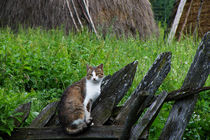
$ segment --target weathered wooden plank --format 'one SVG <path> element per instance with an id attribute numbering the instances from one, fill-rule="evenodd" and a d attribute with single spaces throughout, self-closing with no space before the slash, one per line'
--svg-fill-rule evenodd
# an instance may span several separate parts
<path id="1" fill-rule="evenodd" d="M 113 110 L 116 98 L 116 96 L 114 95 L 110 95 L 112 96 L 107 97 L 98 104 L 99 105 L 95 107 L 92 112 L 93 122 L 94 124 L 98 125 L 102 125 L 108 120 L 112 113 L 112 109 Z"/>
<path id="2" fill-rule="evenodd" d="M 58 117 L 58 113 L 55 113 L 47 123 L 45 126 L 46 127 L 53 127 L 60 126 L 59 118 Z"/>
<path id="3" fill-rule="evenodd" d="M 39 113 L 39 114 L 32 122 L 30 125 L 30 127 L 44 127 L 52 117 L 55 113 L 58 103 L 59 102 L 54 102 L 49 104 Z"/>
<path id="4" fill-rule="evenodd" d="M 166 52 L 164 53 L 163 53 L 158 56 L 153 64 L 136 89 L 131 95 L 125 103 L 124 106 L 116 118 L 115 121 L 116 124 L 122 125 L 124 124 L 129 112 L 129 110 L 134 102 L 133 102 L 142 92 L 140 91 L 144 91 L 152 95 L 154 95 L 157 90 L 162 83 L 163 81 L 166 77 L 170 70 L 171 58 L 171 52 Z M 140 109 L 138 112 L 141 112 Z M 139 113 L 140 116 L 141 113 Z M 149 100 L 148 98 L 147 100 Z"/>
<path id="5" fill-rule="evenodd" d="M 183 99 L 190 96 L 194 94 L 197 94 L 203 91 L 205 91 L 210 90 L 210 86 L 206 86 L 208 87 L 204 87 L 196 89 L 185 89 L 187 90 L 183 89 L 179 90 L 170 92 L 167 97 L 165 101 L 169 101 Z"/>
<path id="6" fill-rule="evenodd" d="M 161 93 L 158 97 L 151 105 L 141 119 L 139 123 L 134 126 L 133 127 L 130 134 L 130 140 L 137 140 L 143 133 L 147 128 L 149 128 L 152 123 L 158 114 L 168 94 L 167 92 L 162 92 L 164 93 Z"/>
<path id="7" fill-rule="evenodd" d="M 137 97 L 134 99 L 132 104 L 130 105 L 132 106 L 126 106 L 122 109 L 125 109 L 120 111 L 114 122 L 115 125 L 122 125 L 126 123 L 127 121 L 131 121 L 128 118 L 130 112 L 132 111 L 131 108 L 133 108 L 138 109 L 132 113 L 134 113 L 135 113 L 135 115 L 133 114 L 132 119 L 133 124 L 137 121 L 139 117 L 147 106 L 152 100 L 154 96 L 150 94 L 143 91 L 140 92 L 142 93 L 139 93 Z M 122 116 L 122 114 L 125 114 L 128 116 Z M 125 110 L 129 112 L 124 112 L 122 113 L 122 111 L 126 111 Z M 145 93 L 147 94 L 144 94 Z M 120 117 L 122 118 L 119 118 Z"/>
<path id="8" fill-rule="evenodd" d="M 199 94 L 200 92 L 210 90 L 210 86 L 206 86 L 208 87 L 203 87 L 195 89 L 188 89 L 190 88 L 184 89 L 175 90 L 173 91 L 168 93 L 168 95 L 165 100 L 165 102 L 178 100 L 183 99 L 190 96 L 194 94 Z M 151 103 L 150 101 L 147 106 L 149 107 L 159 95 L 156 96 L 155 95 L 152 101 L 151 99 Z"/>
<path id="9" fill-rule="evenodd" d="M 138 120 L 138 116 L 137 114 L 139 113 L 137 113 L 139 109 L 139 108 L 143 107 L 141 108 L 145 108 L 145 105 L 142 104 L 142 102 L 146 101 L 147 97 L 149 96 L 148 93 L 144 92 L 141 93 L 143 94 L 139 94 L 139 97 L 138 95 L 131 107 L 127 118 L 124 126 L 122 134 L 120 138 L 120 140 L 126 140 L 128 139 L 130 135 L 130 131 L 132 127 L 136 122 Z"/>
<path id="10" fill-rule="evenodd" d="M 97 125 L 101 125 L 105 123 L 109 118 L 115 105 L 118 104 L 130 87 L 133 81 L 136 71 L 138 62 L 136 61 L 134 61 L 126 66 L 120 70 L 116 72 L 110 77 L 106 81 L 106 82 L 101 90 L 101 94 L 93 107 L 91 114 L 93 118 L 93 123 Z"/>
<path id="11" fill-rule="evenodd" d="M 194 109 L 194 107 L 197 101 L 198 95 L 199 94 L 196 94 L 189 97 L 176 101 L 173 106 L 170 113 L 164 128 L 161 134 L 160 139 L 173 139 L 180 140 L 182 137 L 185 129 L 189 121 Z M 182 86 L 182 89 L 188 88 L 190 89 L 195 88 L 199 88 L 203 86 L 210 73 L 210 32 L 206 33 L 201 42 L 197 50 L 193 63 L 192 63 L 187 75 Z"/>
<path id="12" fill-rule="evenodd" d="M 19 127 L 28 117 L 30 112 L 31 106 L 31 102 L 29 102 L 24 104 L 23 104 L 18 107 L 15 109 L 15 113 L 23 113 L 19 116 L 18 117 L 22 120 L 18 121 L 18 120 L 14 118 L 14 123 L 16 127 Z"/>
<path id="13" fill-rule="evenodd" d="M 92 126 L 83 133 L 82 133 L 78 135 L 73 135 L 75 136 L 65 134 L 62 129 L 61 127 L 51 127 L 33 128 L 15 128 L 13 134 L 10 138 L 12 140 L 25 140 L 23 139 L 32 140 L 38 140 L 49 139 L 47 140 L 53 139 L 57 139 L 61 140 L 66 139 L 118 139 L 120 135 L 122 132 L 122 127 L 118 126 L 119 127 L 113 126 Z"/>

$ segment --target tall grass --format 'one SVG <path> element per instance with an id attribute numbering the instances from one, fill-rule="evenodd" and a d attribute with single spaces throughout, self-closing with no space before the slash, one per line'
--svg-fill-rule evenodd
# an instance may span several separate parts
<path id="1" fill-rule="evenodd" d="M 163 30 L 161 30 L 160 38 L 156 39 L 151 39 L 147 41 L 143 41 L 133 38 L 118 38 L 114 36 L 108 35 L 103 38 L 97 39 L 95 35 L 85 30 L 79 33 L 71 33 L 67 36 L 61 29 L 47 31 L 39 29 L 30 29 L 24 30 L 20 28 L 16 34 L 8 28 L 6 29 L 0 29 L 0 109 L 3 110 L 5 115 L 0 114 L 0 123 L 5 124 L 0 126 L 0 131 L 9 133 L 13 129 L 12 125 L 5 125 L 9 121 L 8 116 L 12 114 L 11 111 L 20 104 L 30 101 L 32 101 L 32 110 L 29 119 L 22 126 L 27 126 L 43 107 L 49 103 L 59 99 L 64 89 L 69 85 L 85 76 L 86 70 L 86 64 L 97 65 L 103 62 L 104 66 L 105 75 L 112 74 L 127 64 L 135 60 L 139 61 L 138 69 L 132 86 L 123 101 L 124 101 L 137 86 L 152 64 L 157 56 L 162 52 L 171 51 L 172 53 L 172 69 L 157 93 L 163 90 L 170 91 L 180 88 L 186 75 L 194 56 L 199 43 L 193 41 L 192 37 L 187 37 L 179 42 L 174 41 L 169 45 L 164 43 L 163 36 Z M 209 129 L 205 126 L 209 123 L 209 100 L 206 92 L 202 94 L 192 118 L 199 115 L 200 119 L 191 119 L 192 124 L 189 124 L 184 138 L 193 138 L 198 136 L 202 139 Z M 157 138 L 159 135 L 171 108 L 171 103 L 166 103 L 151 128 L 150 139 Z M 11 100 L 6 100 L 12 95 L 16 94 Z M 205 85 L 210 85 L 210 79 L 208 79 Z M 11 102 L 14 102 L 13 106 L 11 106 Z M 202 127 L 198 125 L 202 123 Z M 197 130 L 193 130 L 195 126 Z"/>

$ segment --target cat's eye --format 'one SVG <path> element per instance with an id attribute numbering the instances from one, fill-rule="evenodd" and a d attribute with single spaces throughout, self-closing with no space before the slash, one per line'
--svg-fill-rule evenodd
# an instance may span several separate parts
<path id="1" fill-rule="evenodd" d="M 98 74 L 99 76 L 103 76 L 103 74 Z"/>
<path id="2" fill-rule="evenodd" d="M 93 74 L 88 74 L 91 76 L 93 76 Z"/>

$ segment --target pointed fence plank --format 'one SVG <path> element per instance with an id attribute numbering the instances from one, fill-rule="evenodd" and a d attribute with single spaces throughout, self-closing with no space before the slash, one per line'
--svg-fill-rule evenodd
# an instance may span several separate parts
<path id="1" fill-rule="evenodd" d="M 144 77 L 136 89 L 131 95 L 125 103 L 119 114 L 117 116 L 115 120 L 115 124 L 122 125 L 124 124 L 127 117 L 130 109 L 136 98 L 144 91 L 152 95 L 154 95 L 157 90 L 162 83 L 163 81 L 166 77 L 170 70 L 171 62 L 171 52 L 167 52 L 163 53 L 158 56 L 153 64 L 146 75 Z M 151 100 L 149 96 L 148 98 L 147 101 Z M 144 110 L 140 110 L 137 112 L 142 112 Z M 141 113 L 139 113 L 140 116 Z M 145 108 L 140 108 L 143 109 Z"/>
<path id="2" fill-rule="evenodd" d="M 52 117 L 55 113 L 58 103 L 59 102 L 54 102 L 49 104 L 39 113 L 39 114 L 32 122 L 30 125 L 30 127 L 44 127 Z"/>
<path id="3" fill-rule="evenodd" d="M 23 104 L 18 107 L 15 109 L 15 113 L 22 113 L 22 114 L 18 116 L 21 120 L 19 122 L 18 120 L 14 118 L 15 121 L 14 122 L 15 126 L 18 127 L 28 118 L 30 112 L 31 106 L 31 102 L 30 102 Z"/>
<path id="4" fill-rule="evenodd" d="M 152 123 L 155 119 L 159 112 L 168 94 L 169 93 L 164 92 L 162 93 L 158 96 L 158 97 L 151 105 L 141 119 L 139 123 L 132 128 L 131 132 L 130 136 L 131 134 L 130 140 L 137 140 L 143 133 L 147 128 L 149 128 Z"/>
<path id="5" fill-rule="evenodd" d="M 109 76 L 109 78 L 107 78 L 106 83 L 104 83 L 102 88 L 101 90 L 101 94 L 99 97 L 96 101 L 95 105 L 93 105 L 93 109 L 91 113 L 92 117 L 93 117 L 93 121 L 95 125 L 102 125 L 108 120 L 111 115 L 113 109 L 115 105 L 119 103 L 130 87 L 133 81 L 136 71 L 138 62 L 136 61 L 134 61 L 123 68 L 117 72 L 114 73 L 113 76 Z"/>
<path id="6" fill-rule="evenodd" d="M 139 113 L 137 113 L 139 109 L 140 108 L 145 108 L 145 107 L 147 103 L 143 101 L 147 101 L 148 95 L 149 97 L 148 93 L 147 93 L 143 91 L 135 100 L 130 109 L 128 116 L 126 120 L 122 134 L 120 138 L 120 140 L 127 140 L 129 138 L 130 132 L 130 131 L 132 127 L 136 122 L 137 121 L 139 116 L 137 114 Z M 144 102 L 144 104 L 141 103 Z M 144 109 L 140 109 L 142 110 Z"/>
<path id="7" fill-rule="evenodd" d="M 196 103 L 197 102 L 198 94 L 196 94 L 189 97 L 182 99 L 179 100 L 175 102 L 172 108 L 167 121 L 163 130 L 161 134 L 160 139 L 181 139 L 192 114 Z M 193 63 L 192 63 L 187 75 L 182 86 L 182 89 L 189 88 L 189 89 L 198 88 L 202 87 L 204 85 L 207 78 L 210 73 L 210 32 L 209 32 L 207 33 L 206 33 L 201 42 L 197 50 Z"/>

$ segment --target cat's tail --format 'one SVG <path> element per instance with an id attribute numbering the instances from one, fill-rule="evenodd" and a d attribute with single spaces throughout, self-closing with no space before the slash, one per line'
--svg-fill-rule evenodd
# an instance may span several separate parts
<path id="1" fill-rule="evenodd" d="M 74 122 L 70 125 L 64 128 L 65 132 L 70 135 L 75 135 L 81 132 L 87 128 L 87 125 L 85 121 L 81 119 L 77 119 L 79 120 L 72 121 Z"/>

